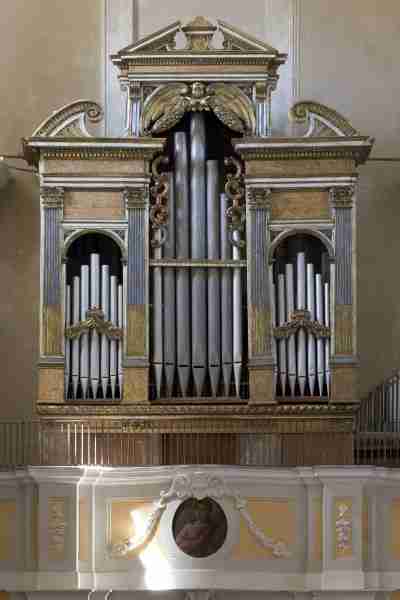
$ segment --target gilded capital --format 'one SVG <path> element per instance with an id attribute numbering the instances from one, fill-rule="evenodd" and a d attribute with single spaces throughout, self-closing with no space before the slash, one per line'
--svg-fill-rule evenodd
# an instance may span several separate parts
<path id="1" fill-rule="evenodd" d="M 355 190 L 354 186 L 348 186 L 344 187 L 337 187 L 331 188 L 330 193 L 330 201 L 332 208 L 341 209 L 352 208 L 354 203 L 354 196 Z"/>
<path id="2" fill-rule="evenodd" d="M 64 198 L 64 188 L 60 187 L 56 187 L 42 186 L 40 190 L 41 203 L 43 208 L 63 208 Z"/>
<path id="3" fill-rule="evenodd" d="M 250 210 L 267 210 L 271 208 L 271 189 L 267 188 L 247 188 L 247 205 Z"/>
<path id="4" fill-rule="evenodd" d="M 145 208 L 148 203 L 148 195 L 145 188 L 128 188 L 123 191 L 123 196 L 127 210 L 138 208 Z"/>

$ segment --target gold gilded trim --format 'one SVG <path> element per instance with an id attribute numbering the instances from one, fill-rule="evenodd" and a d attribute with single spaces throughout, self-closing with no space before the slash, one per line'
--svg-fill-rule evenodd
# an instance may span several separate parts
<path id="1" fill-rule="evenodd" d="M 127 356 L 134 357 L 143 357 L 146 353 L 146 307 L 143 305 L 128 305 L 127 310 Z"/>
<path id="2" fill-rule="evenodd" d="M 354 351 L 353 340 L 353 305 L 345 305 L 337 304 L 335 310 L 335 353 L 343 355 L 352 355 Z"/>

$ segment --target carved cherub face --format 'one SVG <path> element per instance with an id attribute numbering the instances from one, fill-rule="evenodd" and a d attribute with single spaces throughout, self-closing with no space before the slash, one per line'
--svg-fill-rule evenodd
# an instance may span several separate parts
<path id="1" fill-rule="evenodd" d="M 192 95 L 193 99 L 198 99 L 202 98 L 205 94 L 205 84 L 200 82 L 194 82 L 191 87 Z"/>

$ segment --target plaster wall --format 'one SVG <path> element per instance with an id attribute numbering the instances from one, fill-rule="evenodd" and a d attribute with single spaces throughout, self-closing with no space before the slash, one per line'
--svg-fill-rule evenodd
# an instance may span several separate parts
<path id="1" fill-rule="evenodd" d="M 299 98 L 314 99 L 337 108 L 363 133 L 376 136 L 375 155 L 400 155 L 400 85 L 396 67 L 399 52 L 400 6 L 397 0 L 385 0 L 384 5 L 376 0 L 351 1 L 257 0 L 242 4 L 220 0 L 152 2 L 148 0 L 121 0 L 118 5 L 129 11 L 124 32 L 114 24 L 120 18 L 115 2 L 103 0 L 43 0 L 39 3 L 20 0 L 4 0 L 0 22 L 0 69 L 3 91 L 0 109 L 0 152 L 15 153 L 19 151 L 19 138 L 27 135 L 53 110 L 74 99 L 86 97 L 104 103 L 107 80 L 107 115 L 118 109 L 114 71 L 105 68 L 105 47 L 114 51 L 117 36 L 117 47 L 129 44 L 129 32 L 145 35 L 177 19 L 187 19 L 198 14 L 225 20 L 267 41 L 289 56 L 287 65 L 281 69 L 281 80 L 273 101 L 273 125 L 275 134 L 291 133 L 285 115 L 293 100 Z M 3 283 L 0 298 L 0 356 L 2 391 L 0 418 L 30 417 L 37 390 L 36 374 L 39 291 L 39 213 L 37 180 L 31 174 L 15 173 L 13 183 L 0 193 L 0 279 Z M 399 279 L 396 275 L 400 245 L 397 220 L 399 213 L 397 202 L 400 184 L 400 172 L 396 163 L 368 163 L 362 170 L 358 213 L 359 285 L 359 352 L 361 360 L 361 389 L 363 394 L 400 364 L 400 326 Z"/>

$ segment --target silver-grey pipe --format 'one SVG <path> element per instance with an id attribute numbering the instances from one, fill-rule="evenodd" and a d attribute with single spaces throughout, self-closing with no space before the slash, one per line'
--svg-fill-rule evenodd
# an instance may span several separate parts
<path id="1" fill-rule="evenodd" d="M 286 339 L 281 339 L 278 341 L 279 355 L 279 374 L 282 391 L 282 396 L 286 395 L 287 372 Z M 287 315 L 286 313 L 285 290 L 285 275 L 282 273 L 278 273 L 278 323 L 280 327 L 285 324 Z"/>
<path id="2" fill-rule="evenodd" d="M 232 377 L 233 351 L 233 293 L 232 270 L 228 268 L 224 268 L 221 274 L 221 350 L 224 390 L 224 395 L 229 397 Z M 221 249 L 221 260 L 232 260 L 232 245 L 229 239 L 226 212 L 228 205 L 226 194 L 221 194 L 220 199 L 220 227 L 221 233 L 220 237 Z"/>
<path id="3" fill-rule="evenodd" d="M 308 356 L 307 360 L 308 366 L 308 380 L 311 395 L 314 395 L 316 379 L 316 341 L 314 336 L 309 333 L 307 337 L 307 350 Z M 307 309 L 310 313 L 311 320 L 315 321 L 315 282 L 314 265 L 311 263 L 307 263 Z"/>
<path id="4" fill-rule="evenodd" d="M 212 395 L 217 396 L 221 372 L 221 297 L 220 270 L 211 268 L 208 271 L 208 360 L 209 372 L 211 383 Z M 218 259 L 220 255 L 220 239 L 219 180 L 218 161 L 214 160 L 209 160 L 206 165 L 207 173 L 207 253 L 208 259 Z"/>
<path id="5" fill-rule="evenodd" d="M 109 375 L 110 343 L 108 338 L 104 333 L 101 337 L 101 381 L 103 393 L 103 398 L 106 399 L 109 380 Z M 109 265 L 102 265 L 101 301 L 101 307 L 106 321 L 108 321 L 110 317 L 110 280 Z"/>
<path id="6" fill-rule="evenodd" d="M 153 360 L 155 377 L 156 393 L 157 398 L 160 398 L 161 392 L 163 365 L 163 290 L 162 271 L 161 267 L 153 267 L 151 275 L 152 279 L 153 298 L 152 325 L 152 336 Z M 162 259 L 162 250 L 160 246 L 153 249 L 153 255 L 154 259 Z M 157 231 L 156 240 L 160 237 Z"/>
<path id="7" fill-rule="evenodd" d="M 80 340 L 78 338 L 72 340 L 72 375 L 73 397 L 77 399 L 77 393 L 80 377 Z M 73 294 L 72 317 L 72 323 L 77 326 L 80 321 L 80 276 L 73 276 Z"/>
<path id="8" fill-rule="evenodd" d="M 236 396 L 240 397 L 240 387 L 242 371 L 243 349 L 243 332 L 242 309 L 242 269 L 239 267 L 233 269 L 233 362 Z M 233 260 L 240 260 L 240 251 L 238 247 L 234 245 L 233 248 Z M 240 237 L 240 233 L 236 232 L 233 234 L 235 240 L 239 241 Z"/>
<path id="9" fill-rule="evenodd" d="M 163 302 L 164 312 L 163 316 L 164 330 L 163 342 L 164 340 L 163 357 L 167 396 L 172 396 L 176 365 L 176 297 L 175 268 L 163 267 Z M 169 188 L 168 205 L 169 209 L 168 236 L 164 246 L 164 258 L 175 258 L 175 205 L 173 176 L 171 172 L 169 176 Z"/>
<path id="10" fill-rule="evenodd" d="M 100 340 L 98 331 L 94 330 L 91 332 L 90 345 L 90 383 L 94 400 L 97 397 L 100 381 Z M 97 252 L 90 255 L 90 308 L 100 307 L 100 256 Z"/>
<path id="11" fill-rule="evenodd" d="M 189 163 L 186 133 L 176 132 L 174 138 L 174 160 L 175 168 L 174 173 L 175 225 L 176 257 L 180 259 L 190 259 L 190 208 L 188 167 Z M 190 276 L 188 268 L 179 268 L 176 273 L 176 313 L 179 317 L 179 325 L 177 329 L 177 353 L 178 375 L 181 392 L 183 396 L 187 395 L 191 366 L 190 297 Z"/>
<path id="12" fill-rule="evenodd" d="M 288 367 L 288 378 L 290 387 L 291 395 L 295 396 L 295 387 L 297 374 L 296 373 L 296 348 L 294 335 L 291 335 L 287 341 Z M 291 320 L 294 309 L 294 277 L 293 266 L 291 263 L 287 263 L 285 267 L 286 283 L 286 317 L 287 321 Z"/>
<path id="13" fill-rule="evenodd" d="M 206 259 L 206 187 L 205 172 L 206 168 L 205 157 L 205 146 L 206 142 L 204 113 L 199 112 L 191 113 L 190 133 L 191 131 L 190 166 L 191 206 L 191 259 Z M 207 351 L 207 330 L 206 326 L 207 318 L 207 285 L 205 269 L 194 268 L 191 275 L 191 302 L 192 362 L 193 374 L 197 396 L 202 394 L 206 373 Z"/>
<path id="14" fill-rule="evenodd" d="M 65 393 L 67 397 L 71 374 L 71 339 L 66 339 L 65 346 Z M 69 327 L 71 323 L 71 286 L 67 284 L 66 288 L 65 307 L 65 326 Z"/>

